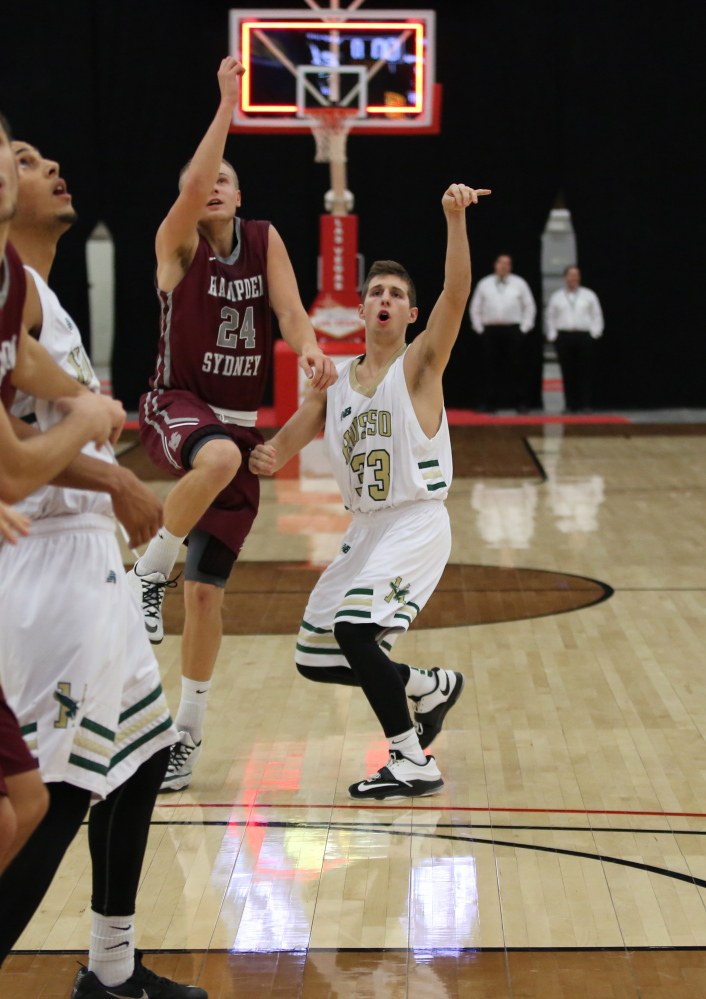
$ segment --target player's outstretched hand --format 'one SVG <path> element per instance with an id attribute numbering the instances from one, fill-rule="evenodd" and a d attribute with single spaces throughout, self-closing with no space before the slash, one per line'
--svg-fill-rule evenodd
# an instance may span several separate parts
<path id="1" fill-rule="evenodd" d="M 258 444 L 252 451 L 249 458 L 249 469 L 254 474 L 270 476 L 274 474 L 276 462 L 276 450 L 272 445 L 266 444 Z"/>
<path id="2" fill-rule="evenodd" d="M 478 198 L 492 193 L 490 189 L 473 189 L 463 184 L 451 184 L 443 196 L 442 201 L 442 205 L 445 212 L 453 212 L 464 211 L 472 204 L 477 204 Z"/>
<path id="3" fill-rule="evenodd" d="M 338 373 L 333 359 L 318 349 L 313 349 L 302 354 L 298 362 L 310 382 L 311 388 L 321 391 L 325 390 L 337 381 Z"/>
<path id="4" fill-rule="evenodd" d="M 155 536 L 163 523 L 163 508 L 161 502 L 154 492 L 143 483 L 129 469 L 119 468 L 118 486 L 110 491 L 115 515 L 127 532 L 130 546 L 134 548 L 147 543 Z"/>
<path id="5" fill-rule="evenodd" d="M 244 67 L 236 58 L 228 56 L 222 60 L 218 73 L 218 79 L 221 92 L 221 97 L 223 102 L 234 108 L 238 101 L 240 93 L 240 78 L 245 71 Z"/>
<path id="6" fill-rule="evenodd" d="M 27 517 L 17 511 L 12 507 L 4 503 L 0 502 L 0 536 L 10 543 L 17 544 L 17 535 L 28 536 L 31 522 Z"/>

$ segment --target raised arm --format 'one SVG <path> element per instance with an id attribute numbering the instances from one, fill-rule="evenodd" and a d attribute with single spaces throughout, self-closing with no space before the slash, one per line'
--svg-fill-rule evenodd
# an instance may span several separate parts
<path id="1" fill-rule="evenodd" d="M 289 346 L 300 356 L 299 365 L 310 380 L 312 388 L 323 391 L 337 380 L 337 372 L 332 359 L 323 353 L 319 346 L 310 320 L 302 304 L 293 268 L 282 238 L 274 227 L 270 225 L 268 246 L 267 269 L 270 303 L 277 317 L 283 337 Z"/>
<path id="2" fill-rule="evenodd" d="M 405 356 L 405 373 L 408 386 L 413 394 L 418 387 L 430 381 L 438 382 L 440 388 L 442 376 L 458 334 L 471 287 L 471 265 L 465 218 L 466 209 L 472 204 L 477 204 L 479 196 L 490 194 L 488 189 L 475 190 L 463 185 L 452 184 L 441 199 L 447 225 L 447 244 L 444 288 L 430 316 L 426 330 L 413 341 Z"/>
<path id="3" fill-rule="evenodd" d="M 221 63 L 218 73 L 221 99 L 213 121 L 197 149 L 182 180 L 179 196 L 159 228 L 156 239 L 157 281 L 161 290 L 170 291 L 177 285 L 193 259 L 198 243 L 197 223 L 218 180 L 231 120 L 240 92 L 240 77 L 245 70 L 235 58 L 227 57 Z"/>
<path id="4" fill-rule="evenodd" d="M 301 406 L 271 440 L 265 444 L 257 445 L 251 453 L 249 461 L 250 470 L 256 474 L 265 475 L 272 475 L 281 468 L 324 429 L 326 417 L 327 397 L 326 392 L 316 392 L 310 391 L 306 396 Z"/>

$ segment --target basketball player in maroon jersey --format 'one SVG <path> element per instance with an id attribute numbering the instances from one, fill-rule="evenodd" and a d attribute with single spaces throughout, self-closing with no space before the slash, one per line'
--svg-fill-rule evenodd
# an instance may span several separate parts
<path id="1" fill-rule="evenodd" d="M 185 575 L 185 621 L 182 648 L 182 701 L 175 721 L 181 740 L 174 747 L 163 790 L 179 790 L 187 786 L 200 751 L 208 691 L 222 636 L 221 607 L 227 580 L 258 511 L 259 481 L 248 469 L 247 455 L 263 439 L 255 427 L 272 353 L 271 307 L 275 310 L 284 339 L 296 352 L 313 388 L 323 391 L 336 380 L 335 364 L 318 348 L 313 330 L 300 299 L 292 266 L 281 238 L 269 222 L 243 220 L 235 214 L 241 202 L 237 174 L 223 156 L 232 115 L 239 96 L 242 66 L 236 59 L 225 58 L 218 73 L 221 96 L 219 108 L 192 160 L 182 172 L 179 196 L 158 231 L 156 242 L 158 294 L 161 306 L 161 334 L 157 364 L 150 391 L 140 401 L 141 440 L 155 464 L 180 478 L 165 503 L 164 526 L 129 575 L 141 597 L 147 630 L 153 643 L 162 641 L 161 601 L 182 542 L 189 536 Z"/>
<path id="2" fill-rule="evenodd" d="M 15 161 L 10 142 L 9 126 L 0 114 L 0 501 L 16 502 L 56 476 L 78 453 L 81 447 L 93 438 L 102 444 L 123 421 L 117 415 L 122 408 L 78 390 L 77 384 L 60 370 L 39 344 L 32 344 L 22 324 L 26 290 L 25 272 L 19 257 L 8 241 L 9 226 L 16 209 L 18 185 Z M 10 862 L 45 814 L 48 800 L 34 760 L 26 746 L 17 722 L 0 691 L 0 872 Z M 36 391 L 40 396 L 57 400 L 66 414 L 64 420 L 45 434 L 20 441 L 15 434 L 8 412 L 17 386 Z M 4 512 L 3 517 L 22 530 L 22 523 L 15 514 Z"/>

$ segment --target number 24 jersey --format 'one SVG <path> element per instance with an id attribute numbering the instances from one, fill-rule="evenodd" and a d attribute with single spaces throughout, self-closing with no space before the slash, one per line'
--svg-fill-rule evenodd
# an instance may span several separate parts
<path id="1" fill-rule="evenodd" d="M 248 221 L 236 217 L 234 248 L 229 258 L 219 257 L 201 234 L 195 256 L 179 284 L 171 292 L 157 291 L 160 302 L 160 336 L 157 366 L 150 384 L 153 389 L 180 389 L 190 391 L 208 404 L 233 410 L 256 411 L 260 405 L 268 373 L 272 350 L 272 329 L 267 278 L 267 253 L 270 222 Z"/>

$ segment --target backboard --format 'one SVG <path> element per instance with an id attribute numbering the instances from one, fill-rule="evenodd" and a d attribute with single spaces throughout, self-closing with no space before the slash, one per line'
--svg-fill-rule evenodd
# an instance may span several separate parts
<path id="1" fill-rule="evenodd" d="M 288 10 L 238 9 L 230 10 L 230 51 L 245 65 L 240 104 L 233 117 L 232 131 L 279 132 L 307 132 L 311 128 L 310 109 L 335 106 L 356 109 L 351 131 L 361 134 L 438 132 L 440 95 L 435 84 L 435 12 L 427 10 Z"/>

